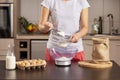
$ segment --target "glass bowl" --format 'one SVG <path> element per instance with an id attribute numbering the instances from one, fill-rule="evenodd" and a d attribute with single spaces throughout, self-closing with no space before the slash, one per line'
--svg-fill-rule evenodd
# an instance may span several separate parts
<path id="1" fill-rule="evenodd" d="M 78 49 L 76 48 L 52 48 L 50 49 L 49 50 L 50 54 L 53 59 L 55 60 L 55 64 L 58 65 L 64 66 L 71 65 L 71 61 L 75 55 L 76 52 L 77 54 Z"/>

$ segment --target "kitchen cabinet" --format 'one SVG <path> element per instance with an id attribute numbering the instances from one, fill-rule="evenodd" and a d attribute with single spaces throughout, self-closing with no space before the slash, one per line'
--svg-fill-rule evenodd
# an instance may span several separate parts
<path id="1" fill-rule="evenodd" d="M 30 40 L 26 39 L 16 39 L 15 42 L 15 55 L 17 60 L 30 59 Z"/>
<path id="2" fill-rule="evenodd" d="M 119 53 L 120 49 L 120 41 L 118 40 L 111 40 L 110 43 L 110 58 L 116 62 L 116 63 L 120 65 L 120 51 Z"/>
<path id="3" fill-rule="evenodd" d="M 19 7 L 20 3 L 18 2 L 21 0 L 13 0 L 14 1 L 13 6 L 13 16 L 14 14 L 13 21 L 13 37 L 11 38 L 0 38 L 0 60 L 5 60 L 6 54 L 7 54 L 8 44 L 14 44 L 14 40 L 16 35 L 17 29 L 16 29 L 18 25 L 18 18 L 20 13 L 19 10 L 20 10 Z M 3 1 L 8 1 L 6 0 L 0 0 Z M 11 0 L 9 0 L 11 1 L 13 1 Z"/>
<path id="4" fill-rule="evenodd" d="M 92 40 L 85 40 L 84 38 L 83 43 L 83 44 L 85 55 L 85 60 L 92 60 L 92 48 L 93 44 Z"/>
<path id="5" fill-rule="evenodd" d="M 44 60 L 45 56 L 45 52 L 47 41 L 49 37 L 49 34 L 42 34 L 38 35 L 30 34 L 32 35 L 28 34 L 26 35 L 17 35 L 15 40 L 16 48 L 15 46 L 16 55 L 18 60 L 23 59 L 39 58 L 43 58 Z M 20 56 L 22 53 L 26 55 Z"/>
<path id="6" fill-rule="evenodd" d="M 31 40 L 31 59 L 39 59 L 37 58 L 45 59 L 46 48 L 47 44 L 47 40 Z"/>
<path id="7" fill-rule="evenodd" d="M 7 54 L 8 48 L 9 43 L 10 44 L 14 45 L 14 39 L 10 38 L 12 39 L 7 39 L 9 38 L 5 39 L 0 39 L 0 60 L 5 60 L 7 58 L 5 58 Z"/>

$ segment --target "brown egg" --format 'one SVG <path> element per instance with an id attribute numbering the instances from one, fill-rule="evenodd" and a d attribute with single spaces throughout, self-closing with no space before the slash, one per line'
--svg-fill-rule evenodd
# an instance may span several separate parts
<path id="1" fill-rule="evenodd" d="M 23 63 L 22 61 L 21 66 L 23 66 L 24 68 L 25 65 L 24 61 Z"/>
<path id="2" fill-rule="evenodd" d="M 32 62 L 32 60 L 29 60 L 30 65 Z"/>
<path id="3" fill-rule="evenodd" d="M 36 62 L 32 61 L 31 65 L 35 66 L 36 64 Z"/>
<path id="4" fill-rule="evenodd" d="M 25 63 L 26 66 L 30 66 L 30 63 L 28 62 Z"/>
<path id="5" fill-rule="evenodd" d="M 28 60 L 24 60 L 23 62 L 28 62 Z"/>
<path id="6" fill-rule="evenodd" d="M 39 59 L 37 60 L 41 60 L 43 59 Z"/>
<path id="7" fill-rule="evenodd" d="M 36 63 L 39 65 L 40 63 L 41 65 L 41 61 L 38 60 Z"/>
<path id="8" fill-rule="evenodd" d="M 46 64 L 46 61 L 44 60 L 43 59 L 42 64 Z"/>
<path id="9" fill-rule="evenodd" d="M 37 59 L 35 59 L 31 61 L 36 62 L 37 62 Z"/>
<path id="10" fill-rule="evenodd" d="M 20 65 L 22 63 L 20 62 L 16 62 L 17 65 Z"/>

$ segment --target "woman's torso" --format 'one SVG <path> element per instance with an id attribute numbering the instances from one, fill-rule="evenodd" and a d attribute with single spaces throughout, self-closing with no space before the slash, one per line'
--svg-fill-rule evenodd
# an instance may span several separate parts
<path id="1" fill-rule="evenodd" d="M 51 20 L 53 24 L 54 28 L 55 29 L 51 31 L 47 45 L 47 48 L 57 47 L 64 48 L 62 45 L 62 47 L 58 45 L 61 41 L 64 41 L 63 38 L 64 37 L 58 36 L 56 31 L 60 31 L 64 32 L 68 35 L 72 35 L 78 32 L 79 30 L 80 32 L 80 17 L 82 9 L 86 7 L 89 7 L 89 5 L 86 0 L 65 0 L 67 1 L 63 0 L 44 0 L 42 4 L 43 5 L 48 8 L 49 8 L 51 15 Z M 68 46 L 67 44 L 67 47 L 71 47 L 78 48 L 79 51 L 83 51 L 82 40 L 83 39 L 78 39 L 80 40 L 76 43 L 70 43 L 70 41 Z"/>

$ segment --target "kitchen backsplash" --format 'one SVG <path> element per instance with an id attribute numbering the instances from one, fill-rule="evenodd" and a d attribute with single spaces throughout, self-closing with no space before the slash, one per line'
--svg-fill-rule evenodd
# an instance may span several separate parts
<path id="1" fill-rule="evenodd" d="M 94 18 L 99 18 L 101 16 L 103 19 L 103 33 L 107 33 L 108 35 L 109 31 L 109 18 L 106 16 L 110 13 L 113 14 L 114 26 L 114 27 L 118 27 L 119 29 L 119 34 L 120 32 L 120 0 L 88 0 L 89 3 L 91 7 L 89 9 L 89 33 L 91 33 L 92 26 Z M 41 8 L 40 4 L 42 0 L 21 0 L 21 16 L 24 16 L 25 17 L 30 21 L 34 23 L 38 23 L 40 18 L 40 6 Z"/>

